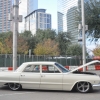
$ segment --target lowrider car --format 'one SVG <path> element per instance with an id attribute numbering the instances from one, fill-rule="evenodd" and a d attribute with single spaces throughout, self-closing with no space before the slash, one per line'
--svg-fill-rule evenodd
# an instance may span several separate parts
<path id="1" fill-rule="evenodd" d="M 70 71 L 64 67 L 60 64 L 56 62 L 26 62 L 22 64 L 22 65 L 17 68 L 17 70 L 13 71 L 0 72 L 0 86 L 7 85 L 8 85 L 9 88 L 14 91 L 16 90 L 25 89 L 31 89 L 48 90 L 57 90 L 70 91 L 74 89 L 76 89 L 78 92 L 85 93 L 89 92 L 95 89 L 99 89 L 100 87 L 100 76 L 95 74 L 96 73 L 88 72 L 80 72 L 78 71 L 79 69 L 89 65 L 92 64 L 96 63 L 100 63 L 100 61 L 96 60 L 85 64 L 81 66 L 76 68 L 76 69 Z"/>

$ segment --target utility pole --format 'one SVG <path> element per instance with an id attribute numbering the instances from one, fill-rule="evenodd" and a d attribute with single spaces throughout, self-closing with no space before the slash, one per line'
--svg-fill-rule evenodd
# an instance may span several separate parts
<path id="1" fill-rule="evenodd" d="M 13 22 L 13 72 L 16 68 L 17 70 L 17 44 L 18 30 L 18 22 L 22 22 L 22 15 L 17 14 L 19 13 L 19 5 L 21 2 L 21 0 L 19 4 L 19 0 L 14 0 L 13 9 L 11 13 L 9 13 L 8 18 L 8 20 Z"/>
<path id="2" fill-rule="evenodd" d="M 18 29 L 18 24 L 19 16 L 18 12 L 19 8 L 19 0 L 14 0 L 13 11 L 13 72 L 17 67 L 17 43 Z"/>
<path id="3" fill-rule="evenodd" d="M 81 0 L 81 5 L 82 17 L 82 36 L 83 46 L 82 51 L 83 49 L 83 64 L 87 63 L 86 62 L 86 48 L 85 35 L 85 20 L 84 7 L 84 0 Z M 86 71 L 86 69 L 87 68 L 83 67 L 83 71 Z"/>

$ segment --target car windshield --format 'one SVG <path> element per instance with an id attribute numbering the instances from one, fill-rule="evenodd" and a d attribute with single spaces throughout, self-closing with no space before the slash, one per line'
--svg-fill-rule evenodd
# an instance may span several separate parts
<path id="1" fill-rule="evenodd" d="M 64 73 L 69 72 L 69 70 L 65 68 L 65 67 L 58 63 L 55 63 L 56 66 Z"/>

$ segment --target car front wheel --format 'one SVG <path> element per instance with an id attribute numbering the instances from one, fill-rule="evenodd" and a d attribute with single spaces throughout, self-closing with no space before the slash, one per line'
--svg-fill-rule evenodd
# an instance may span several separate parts
<path id="1" fill-rule="evenodd" d="M 78 82 L 76 86 L 77 91 L 82 93 L 86 93 L 91 91 L 92 89 L 91 84 L 88 82 Z"/>
<path id="2" fill-rule="evenodd" d="M 8 86 L 11 90 L 16 91 L 21 89 L 21 85 L 18 83 L 8 83 Z"/>

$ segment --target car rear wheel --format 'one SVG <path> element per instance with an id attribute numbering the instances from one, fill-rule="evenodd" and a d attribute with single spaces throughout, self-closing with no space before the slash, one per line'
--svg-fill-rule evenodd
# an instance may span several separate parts
<path id="1" fill-rule="evenodd" d="M 78 82 L 76 86 L 77 91 L 82 93 L 86 93 L 90 91 L 91 90 L 92 90 L 91 84 L 88 82 Z"/>
<path id="2" fill-rule="evenodd" d="M 22 88 L 20 84 L 18 83 L 8 83 L 8 86 L 11 90 L 16 91 L 21 89 Z"/>

